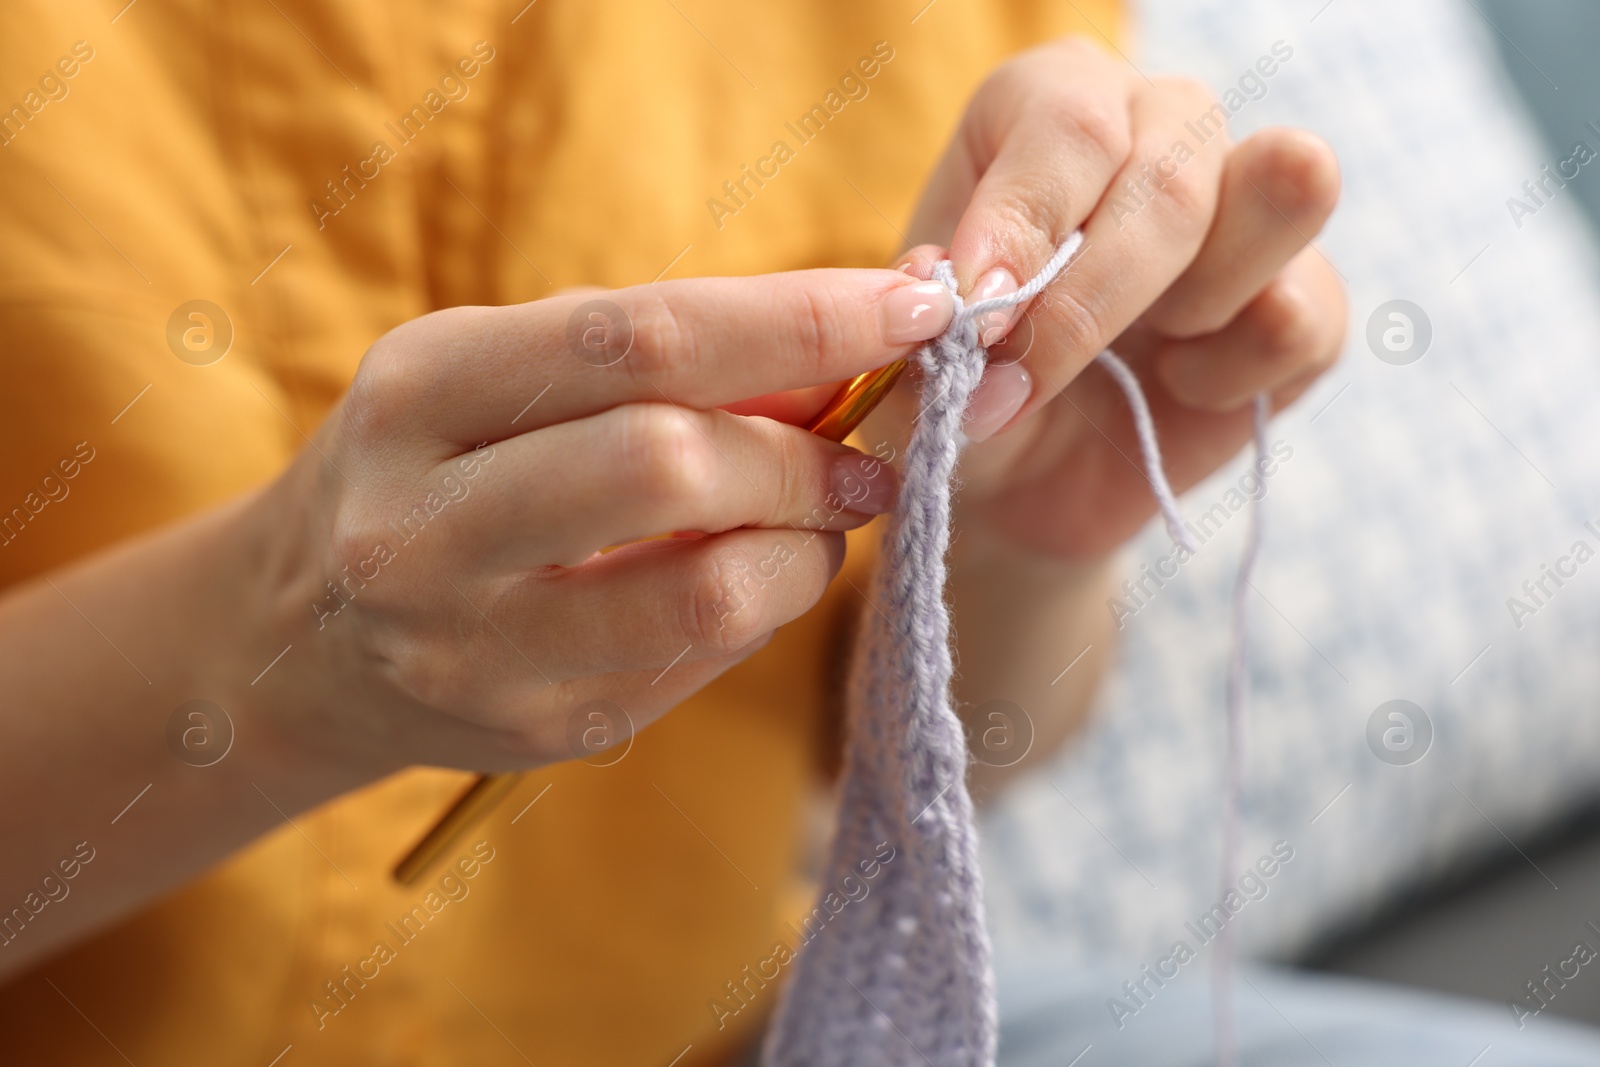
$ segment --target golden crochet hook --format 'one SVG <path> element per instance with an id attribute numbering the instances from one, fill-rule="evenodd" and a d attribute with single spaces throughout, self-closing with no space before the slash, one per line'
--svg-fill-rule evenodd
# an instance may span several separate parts
<path id="1" fill-rule="evenodd" d="M 521 772 L 479 775 L 454 802 L 448 810 L 394 868 L 393 877 L 400 885 L 413 886 L 474 826 L 480 822 L 515 788 L 522 776 Z M 841 442 L 856 428 L 887 394 L 907 367 L 903 359 L 880 369 L 859 375 L 845 382 L 818 415 L 808 424 L 807 429 L 828 440 Z"/>

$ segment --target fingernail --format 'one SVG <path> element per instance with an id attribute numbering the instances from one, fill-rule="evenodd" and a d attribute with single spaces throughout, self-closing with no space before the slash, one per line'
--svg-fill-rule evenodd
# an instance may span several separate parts
<path id="1" fill-rule="evenodd" d="M 941 282 L 923 282 L 912 285 L 899 286 L 888 293 L 882 303 L 883 327 L 885 339 L 891 344 L 903 344 L 929 340 L 937 336 L 947 328 L 953 315 L 953 305 L 950 293 Z"/>
<path id="2" fill-rule="evenodd" d="M 1005 427 L 1032 395 L 1032 379 L 1027 370 L 1020 363 L 988 367 L 969 404 L 964 431 L 969 441 L 980 442 L 988 439 Z"/>
<path id="3" fill-rule="evenodd" d="M 982 276 L 975 287 L 969 302 L 976 302 L 1013 293 L 1020 287 L 1017 280 L 1006 268 L 996 267 Z M 1021 311 L 1021 305 L 984 314 L 978 324 L 981 342 L 987 348 L 1002 339 Z"/>
<path id="4" fill-rule="evenodd" d="M 932 281 L 936 257 L 941 250 L 926 246 L 918 246 L 902 253 L 896 265 L 895 269 L 920 281 Z"/>
<path id="5" fill-rule="evenodd" d="M 898 482 L 894 469 L 878 459 L 857 453 L 848 453 L 834 459 L 831 474 L 831 487 L 834 494 L 843 501 L 846 510 L 868 515 L 884 514 L 892 510 L 898 491 Z"/>

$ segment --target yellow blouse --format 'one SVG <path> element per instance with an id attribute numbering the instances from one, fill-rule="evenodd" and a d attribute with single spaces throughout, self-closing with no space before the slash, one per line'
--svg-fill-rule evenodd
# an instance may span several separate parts
<path id="1" fill-rule="evenodd" d="M 919 190 L 979 80 L 1009 53 L 1065 32 L 1116 33 L 1115 0 L 752 4 L 705 0 L 239 0 L 36 0 L 0 9 L 0 583 L 9 584 L 257 486 L 277 475 L 347 385 L 365 348 L 389 327 L 443 305 L 532 301 L 564 286 L 889 262 Z M 649 731 L 612 767 L 564 764 L 535 772 L 440 872 L 415 890 L 395 887 L 386 871 L 465 781 L 462 773 L 414 769 L 304 815 L 187 887 L 13 982 L 0 997 L 0 1041 L 8 1061 L 35 1064 L 485 1064 L 688 1065 L 718 1062 L 759 1027 L 775 989 L 732 1016 L 712 1005 L 745 967 L 768 957 L 807 888 L 808 804 L 830 750 L 829 661 L 852 591 L 839 582 L 821 607 Z M 532 398 L 507 396 L 508 416 Z"/>

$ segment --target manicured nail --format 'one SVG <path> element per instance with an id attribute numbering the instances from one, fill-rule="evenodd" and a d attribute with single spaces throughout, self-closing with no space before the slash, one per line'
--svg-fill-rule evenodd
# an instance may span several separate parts
<path id="1" fill-rule="evenodd" d="M 891 344 L 904 344 L 929 340 L 939 335 L 949 326 L 953 313 L 952 297 L 947 288 L 941 282 L 922 282 L 916 284 L 899 286 L 888 293 L 882 302 L 883 328 L 886 341 Z"/>
<path id="2" fill-rule="evenodd" d="M 834 494 L 843 501 L 846 510 L 868 515 L 884 514 L 892 510 L 898 491 L 897 477 L 892 467 L 877 459 L 856 452 L 838 456 L 833 462 L 831 473 L 831 486 Z"/>
<path id="3" fill-rule="evenodd" d="M 1000 366 L 992 366 L 987 369 L 969 404 L 964 430 L 965 435 L 971 442 L 980 442 L 988 439 L 1005 427 L 1030 398 L 1032 389 L 1031 374 L 1019 363 Z"/>
<path id="4" fill-rule="evenodd" d="M 1020 287 L 1017 280 L 1006 268 L 994 268 L 979 279 L 968 302 L 972 303 L 1013 293 Z M 978 324 L 981 342 L 986 347 L 993 345 L 1003 338 L 1023 308 L 1019 305 L 985 314 Z"/>

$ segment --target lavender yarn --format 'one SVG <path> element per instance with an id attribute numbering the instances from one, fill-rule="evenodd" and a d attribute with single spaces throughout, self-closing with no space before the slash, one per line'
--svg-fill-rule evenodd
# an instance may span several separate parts
<path id="1" fill-rule="evenodd" d="M 1222 855 L 1218 879 L 1223 885 L 1221 900 L 1232 887 L 1230 873 L 1239 866 L 1245 725 L 1244 718 L 1249 679 L 1248 660 L 1247 593 L 1263 540 L 1263 499 L 1252 499 L 1246 544 L 1235 579 L 1231 603 L 1231 645 L 1226 688 L 1226 744 Z M 1215 1060 L 1218 1067 L 1235 1067 L 1239 1063 L 1233 1004 L 1233 972 L 1236 966 L 1238 923 L 1229 923 L 1222 929 L 1213 963 L 1213 1005 Z M 1255 467 L 1263 472 L 1268 450 L 1266 430 L 1270 414 L 1270 398 L 1264 391 L 1254 397 L 1252 423 Z"/>
<path id="2" fill-rule="evenodd" d="M 967 745 L 953 702 L 950 612 L 944 598 L 953 478 L 962 445 L 965 410 L 986 366 L 976 319 L 989 312 L 1028 302 L 1054 280 L 1084 243 L 1075 231 L 1033 279 L 1015 293 L 964 306 L 950 262 L 940 262 L 933 273 L 952 293 L 956 310 L 948 330 L 917 353 L 922 373 L 921 408 L 905 455 L 901 490 L 890 522 L 850 681 L 850 733 L 841 788 L 840 819 L 823 878 L 823 897 L 800 927 L 804 943 L 763 1049 L 764 1067 L 917 1067 L 994 1067 L 998 1024 L 990 944 L 985 923 L 973 806 L 966 785 Z M 1128 398 L 1149 480 L 1171 537 L 1190 551 L 1196 550 L 1162 466 L 1153 420 L 1135 374 L 1108 350 L 1097 358 Z M 1237 820 L 1243 713 L 1244 590 L 1259 544 L 1257 517 L 1235 591 L 1233 668 L 1227 697 L 1231 766 L 1225 803 L 1231 828 Z M 1219 1061 L 1232 1061 L 1231 1004 L 1220 988 L 1216 1007 Z M 1263 454 L 1267 402 L 1257 398 L 1254 424 L 1258 462 Z M 1227 986 L 1233 955 L 1219 954 L 1218 987 Z M 1229 871 L 1238 830 L 1224 832 Z"/>
<path id="3" fill-rule="evenodd" d="M 892 516 L 850 682 L 850 736 L 842 783 L 840 820 L 823 880 L 824 889 L 764 1049 L 766 1067 L 833 1067 L 848 1064 L 991 1067 L 995 1061 L 997 1014 L 972 804 L 966 785 L 967 746 L 951 697 L 950 615 L 944 596 L 953 475 L 961 448 L 963 415 L 986 365 L 976 317 L 1028 301 L 1054 279 L 1083 242 L 1074 232 L 1033 280 L 1013 294 L 963 306 L 949 262 L 939 264 L 934 274 L 950 288 L 957 306 L 950 328 L 917 354 L 923 374 L 920 412 L 905 455 L 901 491 Z M 866 882 L 867 870 L 874 870 L 868 893 L 834 910 L 824 905 Z"/>
<path id="4" fill-rule="evenodd" d="M 1108 348 L 1099 354 L 1096 359 L 1123 391 L 1132 412 L 1147 477 L 1150 482 L 1169 535 L 1175 543 L 1192 553 L 1198 552 L 1199 546 L 1182 515 L 1165 472 L 1148 402 L 1134 372 Z"/>

